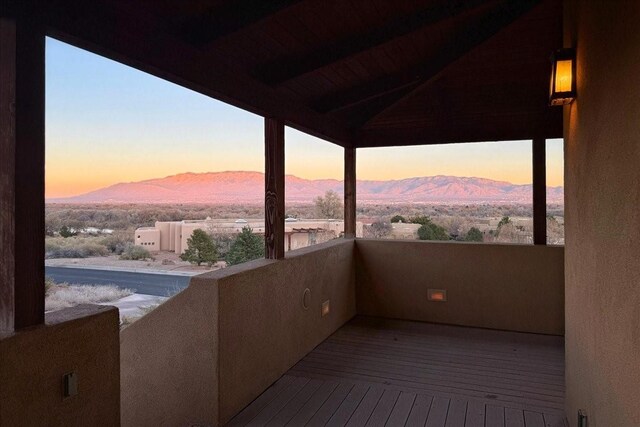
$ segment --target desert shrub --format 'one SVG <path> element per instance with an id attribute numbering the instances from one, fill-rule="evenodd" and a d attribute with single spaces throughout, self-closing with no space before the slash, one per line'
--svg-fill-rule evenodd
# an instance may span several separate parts
<path id="1" fill-rule="evenodd" d="M 132 233 L 125 233 L 121 232 L 115 234 L 104 237 L 101 243 L 113 254 L 120 255 L 124 252 L 128 245 L 133 244 L 133 237 Z"/>
<path id="2" fill-rule="evenodd" d="M 51 293 L 55 285 L 55 284 L 54 280 L 50 277 L 49 276 L 45 276 L 45 298 L 49 296 Z"/>
<path id="3" fill-rule="evenodd" d="M 450 237 L 444 228 L 433 223 L 429 221 L 424 224 L 418 229 L 417 233 L 420 240 L 449 240 Z"/>
<path id="4" fill-rule="evenodd" d="M 53 258 L 85 258 L 95 256 L 104 256 L 108 255 L 108 251 L 106 247 L 95 240 L 91 238 L 71 237 L 67 238 L 47 238 L 45 241 L 45 257 L 50 259 Z"/>
<path id="5" fill-rule="evenodd" d="M 401 215 L 394 215 L 390 220 L 391 223 L 405 223 L 407 222 L 406 218 Z"/>
<path id="6" fill-rule="evenodd" d="M 482 233 L 479 229 L 475 227 L 471 227 L 467 233 L 465 237 L 465 241 L 470 241 L 481 242 L 485 239 Z"/>
<path id="7" fill-rule="evenodd" d="M 45 311 L 57 310 L 68 307 L 72 307 L 81 304 L 92 304 L 112 302 L 131 295 L 133 291 L 126 289 L 122 289 L 113 285 L 102 285 L 98 286 L 90 285 L 76 285 L 61 284 L 52 286 L 50 293 L 45 299 Z"/>
<path id="8" fill-rule="evenodd" d="M 77 235 L 78 233 L 65 225 L 66 226 L 62 226 L 59 231 L 59 235 L 64 238 L 72 237 Z"/>
<path id="9" fill-rule="evenodd" d="M 148 250 L 140 246 L 138 246 L 128 243 L 120 255 L 120 260 L 143 260 L 152 259 L 152 257 Z"/>
<path id="10" fill-rule="evenodd" d="M 391 223 L 386 222 L 382 220 L 379 220 L 374 222 L 370 225 L 366 227 L 364 231 L 365 237 L 370 238 L 386 238 L 390 236 L 392 232 L 392 227 Z"/>

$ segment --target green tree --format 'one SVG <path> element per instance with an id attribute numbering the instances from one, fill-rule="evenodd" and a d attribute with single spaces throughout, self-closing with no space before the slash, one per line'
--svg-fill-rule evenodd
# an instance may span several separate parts
<path id="1" fill-rule="evenodd" d="M 431 222 L 430 223 L 422 225 L 417 232 L 420 240 L 450 240 L 450 237 L 444 228 L 435 224 Z"/>
<path id="2" fill-rule="evenodd" d="M 261 258 L 265 256 L 265 250 L 263 238 L 253 233 L 252 229 L 246 225 L 231 245 L 226 257 L 226 261 L 228 265 L 234 265 L 246 262 L 255 259 Z"/>
<path id="3" fill-rule="evenodd" d="M 211 237 L 202 229 L 195 229 L 187 241 L 187 250 L 179 257 L 183 260 L 199 266 L 203 263 L 207 263 L 208 267 L 212 265 L 216 262 L 218 257 L 216 245 Z"/>
<path id="4" fill-rule="evenodd" d="M 399 215 L 396 215 L 392 217 L 390 221 L 392 223 L 398 223 L 403 222 L 401 223 L 406 223 L 407 221 L 403 216 Z"/>
<path id="5" fill-rule="evenodd" d="M 497 226 L 499 230 L 502 226 L 512 223 L 511 222 L 510 217 L 508 216 L 504 216 L 500 221 Z"/>
<path id="6" fill-rule="evenodd" d="M 483 234 L 479 229 L 475 227 L 471 227 L 467 233 L 464 239 L 466 241 L 478 242 L 482 242 L 483 240 Z"/>
<path id="7" fill-rule="evenodd" d="M 409 218 L 409 223 L 425 225 L 432 224 L 431 220 L 429 216 L 417 216 L 415 217 Z"/>
<path id="8" fill-rule="evenodd" d="M 70 228 L 65 225 L 61 227 L 59 231 L 59 235 L 64 238 L 72 237 L 77 235 L 77 232 Z"/>
<path id="9" fill-rule="evenodd" d="M 418 216 L 409 218 L 409 223 L 418 224 L 422 226 L 417 230 L 419 240 L 450 240 L 450 237 L 446 229 L 432 222 L 429 216 Z"/>
<path id="10" fill-rule="evenodd" d="M 314 200 L 315 206 L 315 213 L 318 218 L 323 218 L 334 219 L 343 218 L 344 213 L 342 199 L 337 193 L 331 190 L 328 190 L 323 197 L 319 196 Z"/>

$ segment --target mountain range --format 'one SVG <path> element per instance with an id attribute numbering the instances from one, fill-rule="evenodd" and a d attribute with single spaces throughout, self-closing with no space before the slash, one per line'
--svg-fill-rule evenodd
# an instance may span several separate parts
<path id="1" fill-rule="evenodd" d="M 48 199 L 49 203 L 216 203 L 220 204 L 243 203 L 263 203 L 264 193 L 264 174 L 260 172 L 234 171 L 203 173 L 184 173 L 166 177 L 135 182 L 121 183 L 72 197 Z M 357 198 L 360 203 L 532 203 L 532 184 L 520 185 L 483 178 L 447 176 L 438 175 L 392 180 L 358 180 L 357 185 Z M 333 179 L 304 179 L 288 174 L 285 181 L 286 197 L 287 202 L 302 203 L 310 203 L 315 198 L 330 190 L 343 194 L 343 181 Z M 547 192 L 548 202 L 562 203 L 564 199 L 563 187 L 548 187 Z"/>

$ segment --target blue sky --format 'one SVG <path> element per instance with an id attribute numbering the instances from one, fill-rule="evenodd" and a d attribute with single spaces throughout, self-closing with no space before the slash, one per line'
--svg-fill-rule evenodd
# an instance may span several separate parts
<path id="1" fill-rule="evenodd" d="M 142 180 L 181 173 L 232 170 L 263 170 L 263 118 L 102 57 L 48 38 L 46 56 L 46 175 L 47 197 L 60 197 L 77 194 L 116 183 Z M 519 141 L 498 143 L 366 149 L 358 150 L 358 177 L 362 179 L 398 179 L 413 176 L 442 174 L 464 176 L 478 176 L 520 183 L 530 183 L 531 143 Z M 335 145 L 287 128 L 286 133 L 286 173 L 306 178 L 342 178 L 343 149 Z M 562 185 L 562 143 L 557 141 L 548 145 L 549 185 Z"/>

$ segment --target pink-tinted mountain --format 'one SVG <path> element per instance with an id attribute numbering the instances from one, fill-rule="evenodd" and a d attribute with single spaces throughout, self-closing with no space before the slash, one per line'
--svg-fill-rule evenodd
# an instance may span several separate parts
<path id="1" fill-rule="evenodd" d="M 207 173 L 185 173 L 161 178 L 129 183 L 121 183 L 73 197 L 46 200 L 49 202 L 68 203 L 216 203 L 220 204 L 243 203 L 263 203 L 264 191 L 264 174 L 259 172 L 228 171 Z M 393 180 L 361 180 L 357 182 L 357 198 L 360 203 L 532 203 L 532 186 L 515 184 L 482 178 L 446 176 L 439 175 Z M 343 194 L 343 184 L 341 180 L 327 179 L 310 180 L 288 175 L 286 179 L 286 198 L 288 202 L 301 203 L 311 203 L 317 197 L 330 190 Z M 564 196 L 563 187 L 548 187 L 547 191 L 548 203 L 563 203 Z"/>

